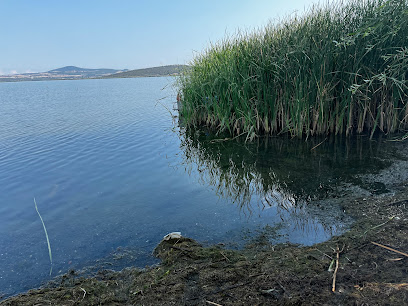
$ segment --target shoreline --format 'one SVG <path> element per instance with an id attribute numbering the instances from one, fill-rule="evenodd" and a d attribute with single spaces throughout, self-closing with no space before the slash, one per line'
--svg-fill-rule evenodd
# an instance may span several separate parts
<path id="1" fill-rule="evenodd" d="M 398 143 L 400 152 L 405 156 L 405 160 L 394 161 L 392 165 L 378 174 L 365 176 L 366 181 L 379 181 L 386 184 L 390 192 L 377 195 L 345 187 L 341 196 L 329 200 L 341 206 L 355 221 L 347 232 L 328 241 L 310 246 L 301 246 L 290 244 L 273 245 L 261 236 L 242 250 L 230 250 L 218 245 L 204 248 L 194 240 L 187 238 L 162 242 L 156 249 L 156 255 L 162 260 L 161 264 L 142 270 L 131 266 L 118 272 L 103 270 L 88 278 L 78 277 L 73 270 L 45 287 L 29 291 L 0 301 L 0 305 L 40 304 L 45 303 L 69 305 L 129 304 L 162 305 L 215 305 L 302 304 L 328 305 L 339 304 L 405 304 L 408 294 L 406 256 L 384 248 L 379 244 L 407 254 L 408 235 L 408 141 Z M 336 270 L 335 289 L 333 293 L 333 278 Z"/>

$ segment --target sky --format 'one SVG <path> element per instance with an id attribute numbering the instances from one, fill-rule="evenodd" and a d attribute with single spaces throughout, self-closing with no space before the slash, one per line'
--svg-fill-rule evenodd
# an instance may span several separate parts
<path id="1" fill-rule="evenodd" d="M 191 59 L 213 43 L 221 40 L 228 35 L 233 35 L 239 30 L 252 30 L 264 26 L 270 21 L 275 22 L 295 13 L 301 14 L 314 3 L 320 0 L 162 0 L 0 0 L 0 75 L 16 73 L 41 72 L 70 65 L 86 68 L 135 69 L 174 64 L 188 64 Z"/>

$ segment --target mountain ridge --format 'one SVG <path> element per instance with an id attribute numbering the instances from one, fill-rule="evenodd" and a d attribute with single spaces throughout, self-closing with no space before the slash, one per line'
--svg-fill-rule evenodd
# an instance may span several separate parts
<path id="1" fill-rule="evenodd" d="M 161 66 L 146 68 L 137 69 L 120 72 L 111 75 L 107 75 L 100 78 L 125 78 L 146 77 L 169 76 L 176 75 L 180 74 L 183 70 L 188 69 L 189 66 L 185 65 L 164 65 L 166 66 Z"/>
<path id="2" fill-rule="evenodd" d="M 119 69 L 99 68 L 83 68 L 75 66 L 66 66 L 64 67 L 63 67 L 47 71 L 49 73 L 63 73 L 67 74 L 76 73 L 99 74 L 113 74 L 115 73 L 128 71 L 128 69 L 118 70 Z"/>

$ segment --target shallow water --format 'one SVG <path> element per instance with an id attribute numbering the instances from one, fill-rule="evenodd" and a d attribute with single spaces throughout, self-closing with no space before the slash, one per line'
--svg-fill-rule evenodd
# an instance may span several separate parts
<path id="1" fill-rule="evenodd" d="M 193 134 L 187 133 L 169 113 L 174 111 L 175 94 L 170 85 L 174 80 L 170 78 L 127 79 L 0 83 L 0 296 L 14 294 L 37 286 L 50 279 L 48 249 L 42 225 L 34 207 L 34 196 L 47 228 L 53 256 L 53 276 L 102 261 L 105 267 L 120 268 L 129 263 L 142 267 L 157 262 L 150 254 L 155 246 L 167 232 L 178 231 L 203 243 L 226 243 L 231 246 L 241 246 L 257 233 L 265 234 L 274 242 L 289 242 L 309 245 L 329 239 L 333 235 L 342 233 L 350 222 L 338 207 L 320 207 L 309 202 L 315 197 L 322 198 L 327 194 L 335 193 L 337 185 L 343 182 L 359 183 L 358 174 L 375 172 L 388 165 L 386 160 L 391 151 L 377 141 L 371 143 L 364 137 L 354 141 L 324 140 L 303 141 L 280 138 L 261 139 L 252 143 L 245 143 L 244 138 L 227 141 L 214 141 L 214 137 L 203 131 Z M 113 253 L 119 248 L 127 251 L 118 256 Z"/>

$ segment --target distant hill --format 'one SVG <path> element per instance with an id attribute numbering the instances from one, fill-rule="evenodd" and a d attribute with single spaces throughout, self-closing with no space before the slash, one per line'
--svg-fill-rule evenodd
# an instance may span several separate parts
<path id="1" fill-rule="evenodd" d="M 133 70 L 124 69 L 122 70 L 101 68 L 99 69 L 94 69 L 82 68 L 74 66 L 67 66 L 45 72 L 35 73 L 28 73 L 0 76 L 0 82 L 32 81 L 49 80 L 70 80 L 81 79 L 104 78 L 124 78 L 147 77 L 178 75 L 182 70 L 190 68 L 189 66 L 183 65 L 167 65 L 169 66 L 164 66 L 141 69 Z"/>
<path id="2" fill-rule="evenodd" d="M 178 75 L 184 70 L 190 67 L 186 65 L 166 65 L 168 66 L 163 66 L 148 68 L 132 70 L 117 73 L 100 77 L 103 78 L 125 78 L 146 77 L 152 77 L 165 76 Z"/>
<path id="3" fill-rule="evenodd" d="M 82 68 L 74 66 L 66 66 L 61 68 L 51 70 L 46 72 L 34 73 L 27 73 L 10 75 L 6 75 L 0 76 L 0 82 L 32 81 L 47 80 L 63 80 L 84 79 L 95 78 L 122 72 L 129 71 L 126 69 L 122 70 L 114 69 L 107 69 L 103 68 L 99 69 L 94 69 Z"/>
<path id="4" fill-rule="evenodd" d="M 77 75 L 82 75 L 86 77 L 95 77 L 112 74 L 120 72 L 127 71 L 127 69 L 123 70 L 111 69 L 107 69 L 103 68 L 99 69 L 94 69 L 82 68 L 74 66 L 67 66 L 65 67 L 64 67 L 48 71 L 48 73 L 52 74 Z"/>

